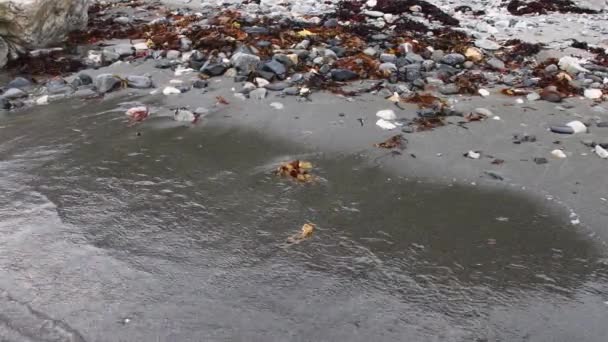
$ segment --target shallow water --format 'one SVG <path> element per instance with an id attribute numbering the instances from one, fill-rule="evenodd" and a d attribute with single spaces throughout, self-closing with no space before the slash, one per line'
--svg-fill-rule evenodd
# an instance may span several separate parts
<path id="1" fill-rule="evenodd" d="M 118 102 L 56 104 L 45 108 L 45 113 L 13 113 L 0 117 L 0 303 L 0 341 L 573 341 L 605 341 L 608 292 L 608 260 L 603 249 L 581 235 L 556 211 L 515 194 L 444 185 L 426 184 L 389 174 L 357 155 L 323 153 L 244 129 L 213 125 L 213 119 L 194 128 L 176 124 L 163 118 L 150 119 L 145 125 L 128 128 Z M 279 162 L 296 158 L 308 159 L 315 164 L 316 183 L 304 185 L 278 179 L 270 172 Z M 294 246 L 284 241 L 309 220 L 319 226 L 312 238 Z"/>

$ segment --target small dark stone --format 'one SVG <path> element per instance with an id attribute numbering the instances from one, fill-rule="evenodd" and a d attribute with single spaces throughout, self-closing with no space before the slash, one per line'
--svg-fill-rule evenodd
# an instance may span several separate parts
<path id="1" fill-rule="evenodd" d="M 494 171 L 489 170 L 485 170 L 487 171 L 484 171 L 484 174 L 488 176 L 492 179 L 494 180 L 503 181 L 504 179 L 504 177 L 500 174 Z"/>
<path id="2" fill-rule="evenodd" d="M 347 51 L 346 48 L 339 46 L 334 46 L 330 48 L 336 55 L 338 57 L 343 57 Z"/>
<path id="3" fill-rule="evenodd" d="M 440 61 L 445 64 L 453 66 L 458 64 L 462 64 L 467 59 L 464 55 L 456 53 L 451 53 L 442 57 Z"/>
<path id="4" fill-rule="evenodd" d="M 167 69 L 172 67 L 173 63 L 167 60 L 162 60 L 158 62 L 157 62 L 155 66 L 155 68 L 162 69 Z"/>
<path id="5" fill-rule="evenodd" d="M 11 104 L 9 100 L 3 97 L 0 97 L 0 109 L 2 109 L 7 110 L 11 108 Z"/>
<path id="6" fill-rule="evenodd" d="M 238 75 L 234 77 L 234 82 L 238 83 L 247 81 L 248 77 L 248 75 Z"/>
<path id="7" fill-rule="evenodd" d="M 356 79 L 358 76 L 358 74 L 350 70 L 344 69 L 335 69 L 331 71 L 332 80 L 333 79 L 336 81 L 342 82 Z"/>
<path id="8" fill-rule="evenodd" d="M 104 94 L 120 87 L 121 81 L 119 78 L 111 74 L 101 74 L 96 77 L 95 82 L 95 87 L 99 93 Z"/>
<path id="9" fill-rule="evenodd" d="M 288 87 L 283 90 L 283 94 L 291 96 L 295 96 L 299 94 L 300 91 L 299 90 L 297 87 Z"/>
<path id="10" fill-rule="evenodd" d="M 77 77 L 80 81 L 81 85 L 89 85 L 93 84 L 93 80 L 91 76 L 85 73 L 79 73 L 77 76 Z"/>
<path id="11" fill-rule="evenodd" d="M 270 60 L 272 61 L 267 62 L 264 64 L 262 69 L 265 71 L 271 72 L 281 79 L 283 79 L 284 78 L 287 71 L 285 65 L 275 60 Z"/>
<path id="12" fill-rule="evenodd" d="M 326 20 L 323 25 L 328 28 L 333 28 L 338 26 L 338 20 L 335 18 L 331 18 L 327 20 Z"/>
<path id="13" fill-rule="evenodd" d="M 200 71 L 210 76 L 218 76 L 223 75 L 227 68 L 224 64 L 207 62 L 201 69 Z"/>
<path id="14" fill-rule="evenodd" d="M 401 129 L 403 130 L 400 130 L 404 133 L 413 133 L 415 132 L 415 128 L 410 126 L 407 126 Z"/>
<path id="15" fill-rule="evenodd" d="M 192 86 L 196 89 L 202 89 L 207 87 L 208 85 L 208 81 L 204 80 L 197 80 L 193 82 Z"/>
<path id="16" fill-rule="evenodd" d="M 261 77 L 269 81 L 271 81 L 275 78 L 275 74 L 273 72 L 261 70 L 258 70 L 256 73 Z"/>
<path id="17" fill-rule="evenodd" d="M 597 127 L 602 128 L 608 128 L 608 121 L 603 121 L 605 122 L 601 122 L 597 123 Z"/>
<path id="18" fill-rule="evenodd" d="M 269 33 L 270 32 L 268 28 L 266 27 L 252 26 L 250 27 L 246 27 L 242 28 L 243 31 L 249 34 L 254 34 L 265 35 Z"/>
<path id="19" fill-rule="evenodd" d="M 534 162 L 539 165 L 546 164 L 548 163 L 548 160 L 546 158 L 542 157 L 537 157 L 533 159 Z"/>

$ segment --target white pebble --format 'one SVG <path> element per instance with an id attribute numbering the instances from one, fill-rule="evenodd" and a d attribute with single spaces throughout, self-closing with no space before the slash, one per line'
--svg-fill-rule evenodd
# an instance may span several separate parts
<path id="1" fill-rule="evenodd" d="M 479 89 L 478 92 L 481 96 L 486 97 L 490 95 L 490 92 L 488 90 L 484 89 Z"/>
<path id="2" fill-rule="evenodd" d="M 393 123 L 388 121 L 381 118 L 376 123 L 376 125 L 385 130 L 391 130 L 396 128 L 397 126 Z"/>
<path id="3" fill-rule="evenodd" d="M 554 150 L 551 153 L 554 157 L 562 159 L 567 157 L 565 153 L 561 150 L 558 149 Z"/>
<path id="4" fill-rule="evenodd" d="M 181 92 L 180 90 L 174 87 L 168 86 L 170 87 L 165 87 L 163 90 L 163 94 L 166 95 L 173 95 L 180 94 Z"/>
<path id="5" fill-rule="evenodd" d="M 386 110 L 381 110 L 376 113 L 376 116 L 382 119 L 387 120 L 394 120 L 396 119 L 396 115 L 394 111 L 390 109 L 384 109 Z"/>
<path id="6" fill-rule="evenodd" d="M 602 97 L 603 95 L 603 94 L 602 90 L 598 89 L 586 89 L 584 92 L 584 96 L 589 99 L 598 99 Z"/>
<path id="7" fill-rule="evenodd" d="M 282 103 L 276 102 L 274 102 L 269 105 L 275 109 L 280 110 L 281 110 L 285 107 L 284 106 Z"/>
<path id="8" fill-rule="evenodd" d="M 481 155 L 480 153 L 474 151 L 470 151 L 467 153 L 467 157 L 473 159 L 479 159 Z"/>
<path id="9" fill-rule="evenodd" d="M 595 147 L 594 151 L 600 158 L 604 159 L 608 159 L 608 151 L 602 147 L 598 144 Z"/>
<path id="10" fill-rule="evenodd" d="M 44 105 L 48 104 L 49 95 L 45 95 L 43 96 L 42 96 L 36 100 L 36 104 L 39 105 Z"/>

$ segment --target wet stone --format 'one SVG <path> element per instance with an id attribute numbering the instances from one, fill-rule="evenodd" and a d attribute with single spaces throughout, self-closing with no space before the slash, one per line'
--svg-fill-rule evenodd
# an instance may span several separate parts
<path id="1" fill-rule="evenodd" d="M 16 88 L 9 88 L 2 94 L 2 98 L 7 99 L 13 99 L 22 98 L 27 96 L 27 93 L 20 89 Z"/>
<path id="2" fill-rule="evenodd" d="M 253 71 L 257 69 L 260 65 L 261 61 L 259 57 L 254 55 L 240 52 L 238 52 L 231 57 L 231 61 L 232 65 L 240 71 L 247 72 Z"/>
<path id="3" fill-rule="evenodd" d="M 210 76 L 218 76 L 223 75 L 227 68 L 226 66 L 220 63 L 215 63 L 207 62 L 201 69 L 200 71 Z"/>
<path id="4" fill-rule="evenodd" d="M 7 86 L 7 88 L 18 88 L 20 89 L 30 87 L 32 84 L 32 82 L 22 77 L 16 77 L 16 78 L 9 82 Z"/>
<path id="5" fill-rule="evenodd" d="M 502 61 L 496 58 L 490 58 L 487 62 L 486 61 L 487 65 L 493 69 L 498 70 L 503 70 L 505 67 L 505 63 Z"/>
<path id="6" fill-rule="evenodd" d="M 451 95 L 458 94 L 460 91 L 459 86 L 458 86 L 455 84 L 449 84 L 439 87 L 439 92 L 444 95 Z"/>
<path id="7" fill-rule="evenodd" d="M 193 82 L 192 87 L 196 89 L 202 89 L 207 87 L 208 85 L 208 81 L 204 80 L 197 80 Z"/>
<path id="8" fill-rule="evenodd" d="M 440 61 L 445 64 L 452 66 L 464 63 L 466 59 L 464 55 L 456 53 L 452 53 L 442 57 Z"/>
<path id="9" fill-rule="evenodd" d="M 166 54 L 166 58 L 169 60 L 175 60 L 181 57 L 181 52 L 177 50 L 168 50 Z"/>
<path id="10" fill-rule="evenodd" d="M 288 87 L 283 90 L 283 94 L 291 96 L 294 96 L 299 95 L 300 90 L 296 87 Z"/>
<path id="11" fill-rule="evenodd" d="M 127 81 L 128 87 L 132 88 L 143 89 L 152 88 L 153 84 L 151 78 L 147 76 L 139 76 L 133 75 L 127 77 Z"/>
<path id="12" fill-rule="evenodd" d="M 259 88 L 254 90 L 249 93 L 249 97 L 253 99 L 260 100 L 266 98 L 267 92 L 268 91 L 264 88 Z"/>
<path id="13" fill-rule="evenodd" d="M 283 90 L 289 86 L 290 85 L 286 82 L 273 82 L 275 83 L 270 83 L 266 85 L 265 85 L 264 89 L 265 88 L 268 90 L 275 91 L 279 91 Z"/>
<path id="14" fill-rule="evenodd" d="M 352 80 L 357 78 L 358 74 L 350 70 L 344 69 L 335 69 L 331 71 L 332 80 L 333 79 L 336 81 L 342 82 Z"/>
<path id="15" fill-rule="evenodd" d="M 66 81 L 64 79 L 58 78 L 57 79 L 53 79 L 48 82 L 45 86 L 49 94 L 62 94 L 71 93 L 74 91 L 72 87 L 68 85 Z"/>
<path id="16" fill-rule="evenodd" d="M 385 62 L 391 63 L 395 63 L 395 62 L 397 58 L 395 54 L 382 53 L 380 56 L 380 61 Z"/>
<path id="17" fill-rule="evenodd" d="M 119 87 L 122 81 L 117 77 L 111 74 L 101 74 L 96 77 L 95 82 L 95 87 L 99 93 L 104 94 L 113 90 Z"/>
<path id="18" fill-rule="evenodd" d="M 286 66 L 281 63 L 275 60 L 270 60 L 272 61 L 266 62 L 263 66 L 263 70 L 266 71 L 271 72 L 276 75 L 280 78 L 284 78 L 287 71 Z"/>

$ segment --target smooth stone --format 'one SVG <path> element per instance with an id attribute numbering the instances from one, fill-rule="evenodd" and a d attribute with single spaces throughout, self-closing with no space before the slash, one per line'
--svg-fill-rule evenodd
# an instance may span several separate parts
<path id="1" fill-rule="evenodd" d="M 276 75 L 280 78 L 284 78 L 285 75 L 287 71 L 286 66 L 281 63 L 275 60 L 270 60 L 272 61 L 267 62 L 264 64 L 262 69 L 265 71 L 271 72 Z"/>
<path id="2" fill-rule="evenodd" d="M 257 88 L 249 93 L 249 97 L 253 99 L 259 100 L 263 100 L 265 97 L 266 99 L 267 91 L 265 88 Z"/>
<path id="3" fill-rule="evenodd" d="M 239 71 L 247 73 L 256 70 L 259 66 L 261 62 L 260 58 L 255 55 L 240 52 L 233 54 L 230 60 L 231 64 Z"/>
<path id="4" fill-rule="evenodd" d="M 358 78 L 358 74 L 350 70 L 344 69 L 335 69 L 331 71 L 332 80 L 333 79 L 340 82 L 349 81 Z"/>
<path id="5" fill-rule="evenodd" d="M 32 86 L 32 82 L 22 77 L 17 77 L 11 81 L 7 84 L 7 88 L 20 88 L 18 89 L 26 88 Z"/>
<path id="6" fill-rule="evenodd" d="M 290 96 L 294 96 L 299 95 L 300 91 L 299 88 L 295 87 L 288 87 L 283 90 L 283 94 Z"/>
<path id="7" fill-rule="evenodd" d="M 143 76 L 131 75 L 132 76 L 127 76 L 127 83 L 129 88 L 145 89 L 152 88 L 153 86 L 152 80 L 151 78 L 147 76 Z"/>
<path id="8" fill-rule="evenodd" d="M 501 46 L 497 43 L 490 40 L 485 39 L 475 40 L 475 46 L 487 50 L 498 50 L 500 47 Z"/>
<path id="9" fill-rule="evenodd" d="M 99 93 L 104 94 L 113 90 L 114 90 L 120 86 L 121 82 L 119 78 L 112 74 L 101 74 L 96 77 L 95 82 L 95 87 Z"/>
<path id="10" fill-rule="evenodd" d="M 289 86 L 290 85 L 286 82 L 273 82 L 275 83 L 270 83 L 265 86 L 264 88 L 265 88 L 268 90 L 275 91 L 279 91 L 283 90 Z"/>
<path id="11" fill-rule="evenodd" d="M 176 60 L 180 58 L 181 54 L 181 52 L 177 50 L 168 50 L 166 54 L 166 58 L 169 60 Z"/>
<path id="12" fill-rule="evenodd" d="M 226 66 L 220 63 L 213 63 L 207 62 L 201 69 L 200 71 L 208 75 L 213 76 L 218 76 L 223 75 L 227 68 Z"/>
<path id="13" fill-rule="evenodd" d="M 196 89 L 202 89 L 208 87 L 208 81 L 204 80 L 197 80 L 193 82 L 192 87 Z"/>
<path id="14" fill-rule="evenodd" d="M 505 69 L 505 63 L 502 61 L 496 58 L 490 58 L 490 59 L 486 61 L 487 65 L 496 70 L 501 70 Z"/>
<path id="15" fill-rule="evenodd" d="M 2 94 L 2 98 L 9 99 L 15 99 L 22 98 L 27 96 L 27 93 L 20 89 L 16 88 L 9 88 Z"/>
<path id="16" fill-rule="evenodd" d="M 456 53 L 451 53 L 442 57 L 440 61 L 445 64 L 452 66 L 459 64 L 462 64 L 466 59 L 464 55 Z"/>
<path id="17" fill-rule="evenodd" d="M 439 92 L 444 95 L 451 95 L 458 94 L 460 91 L 460 87 L 455 84 L 449 84 L 439 87 Z"/>

